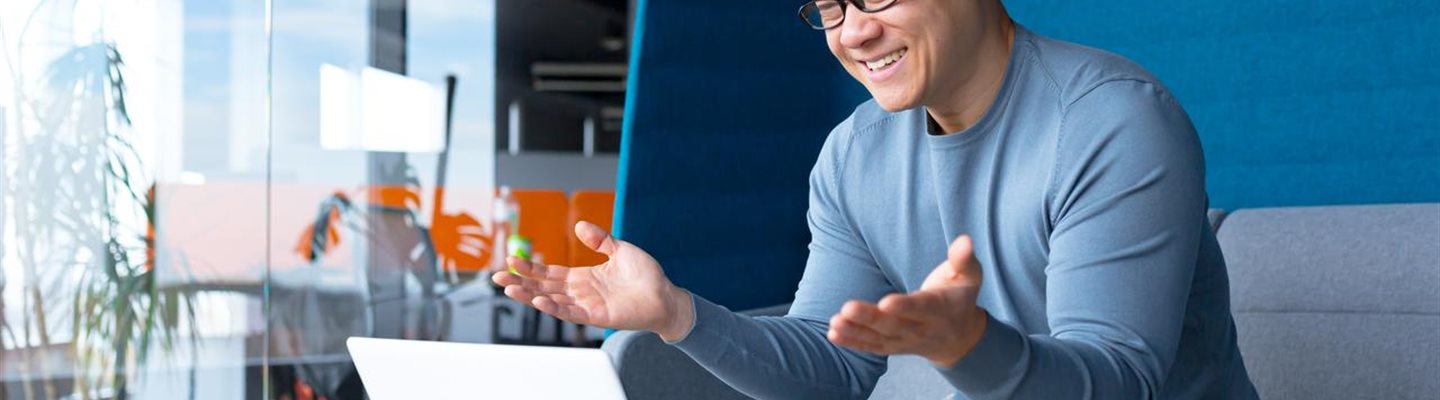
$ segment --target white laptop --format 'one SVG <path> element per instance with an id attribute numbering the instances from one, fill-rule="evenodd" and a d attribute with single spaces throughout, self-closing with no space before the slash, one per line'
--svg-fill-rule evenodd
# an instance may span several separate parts
<path id="1" fill-rule="evenodd" d="M 590 349 L 419 341 L 352 337 L 347 340 L 347 346 L 369 396 L 373 400 L 428 399 L 585 399 L 624 400 L 625 396 L 614 368 L 608 356 L 602 350 Z"/>

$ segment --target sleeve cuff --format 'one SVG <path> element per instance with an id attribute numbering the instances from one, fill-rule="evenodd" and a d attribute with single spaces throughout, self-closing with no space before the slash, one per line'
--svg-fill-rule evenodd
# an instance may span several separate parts
<path id="1" fill-rule="evenodd" d="M 937 366 L 937 370 L 955 387 L 971 397 L 986 398 L 985 393 L 1003 393 L 1005 388 L 1018 381 L 1024 368 L 1024 360 L 1028 359 L 1029 345 L 1025 337 L 1012 327 L 995 319 L 987 313 L 987 324 L 980 340 L 971 351 L 954 365 L 949 367 Z"/>
<path id="2" fill-rule="evenodd" d="M 718 331 L 728 331 L 733 324 L 731 320 L 734 316 L 730 311 L 722 306 L 712 303 L 700 296 L 690 293 L 695 317 L 688 332 L 680 338 L 672 342 L 666 340 L 667 344 L 672 345 L 688 352 L 712 349 L 719 347 L 720 339 L 724 336 L 716 333 Z"/>
<path id="3" fill-rule="evenodd" d="M 702 308 L 700 298 L 687 290 L 686 293 L 691 297 L 692 313 L 693 316 L 691 325 L 681 337 L 673 341 L 665 340 L 662 339 L 666 344 L 675 345 L 685 341 L 690 337 L 700 323 L 701 317 L 700 309 Z M 715 306 L 707 302 L 706 305 Z"/>

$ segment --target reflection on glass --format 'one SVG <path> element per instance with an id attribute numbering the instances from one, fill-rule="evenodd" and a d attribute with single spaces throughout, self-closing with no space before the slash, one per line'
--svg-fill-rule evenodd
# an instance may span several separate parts
<path id="1" fill-rule="evenodd" d="M 270 232 L 270 363 L 275 397 L 314 395 L 335 398 L 358 398 L 360 387 L 344 346 L 348 336 L 485 341 L 489 330 L 456 321 L 460 314 L 468 321 L 487 318 L 492 291 L 486 282 L 474 280 L 490 247 L 485 220 L 493 192 L 493 2 L 426 1 L 340 3 L 304 0 L 278 4 L 274 14 L 273 133 Z M 440 55 L 422 42 L 442 42 L 451 47 Z M 447 104 L 453 118 L 445 120 Z"/>
<path id="2" fill-rule="evenodd" d="M 269 232 L 269 328 L 266 351 L 269 355 L 270 396 L 298 398 L 308 394 L 330 397 L 359 398 L 357 384 L 346 382 L 351 373 L 343 342 L 346 336 L 365 335 L 370 325 L 364 270 L 356 265 L 376 236 L 370 232 L 354 233 L 352 228 L 365 226 L 366 221 L 348 217 L 352 210 L 366 208 L 367 156 L 362 150 L 326 151 L 321 140 L 321 66 L 329 65 L 354 75 L 368 64 L 369 53 L 371 1 L 346 2 L 303 0 L 277 3 L 273 15 L 272 130 Z M 315 247 L 311 239 L 317 233 L 323 240 Z"/>
<path id="3" fill-rule="evenodd" d="M 363 395 L 343 343 L 350 335 L 485 342 L 505 332 L 495 321 L 520 315 L 518 307 L 496 309 L 494 290 L 480 273 L 491 258 L 489 211 L 495 191 L 495 6 L 493 2 L 411 0 L 407 2 L 304 0 L 279 2 L 268 17 L 266 1 L 171 0 L 158 2 L 0 0 L 0 322 L 0 398 L 196 398 L 359 398 Z M 337 89 L 322 70 L 349 80 L 348 88 Z"/>
<path id="4" fill-rule="evenodd" d="M 265 330 L 258 316 L 258 278 L 238 287 L 221 278 L 231 270 L 264 271 L 263 242 L 248 246 L 244 241 L 264 236 L 263 215 L 263 164 L 208 164 L 227 155 L 264 150 L 264 123 L 221 125 L 228 120 L 263 121 L 263 55 L 263 3 L 206 1 L 143 3 L 91 1 L 8 0 L 0 3 L 0 130 L 0 301 L 0 344 L 0 398 L 242 398 L 246 390 L 245 366 L 259 353 L 246 344 Z M 261 87 L 259 94 L 231 91 L 231 86 Z M 248 138 L 242 143 L 209 140 L 228 136 Z M 259 80 L 228 71 L 259 71 Z M 251 185 L 252 191 L 227 190 Z"/>

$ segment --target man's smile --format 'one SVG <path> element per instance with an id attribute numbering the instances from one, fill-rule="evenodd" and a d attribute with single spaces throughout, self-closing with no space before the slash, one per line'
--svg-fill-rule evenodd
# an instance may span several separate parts
<path id="1" fill-rule="evenodd" d="M 857 62 L 866 70 L 871 81 L 877 81 L 889 76 L 893 73 L 893 67 L 901 61 L 907 53 L 908 49 L 903 47 L 883 55 L 867 60 L 861 60 Z"/>

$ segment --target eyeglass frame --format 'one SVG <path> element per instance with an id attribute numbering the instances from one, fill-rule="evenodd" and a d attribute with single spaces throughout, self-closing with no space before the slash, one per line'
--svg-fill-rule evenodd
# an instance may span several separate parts
<path id="1" fill-rule="evenodd" d="M 806 26 L 812 29 L 821 31 L 828 30 L 841 26 L 845 21 L 847 12 L 846 8 L 848 3 L 864 13 L 876 13 L 889 8 L 896 4 L 900 0 L 889 0 L 889 2 L 873 9 L 867 8 L 864 4 L 866 0 L 810 0 L 802 5 L 797 11 L 798 17 L 804 22 Z M 814 6 L 818 11 L 819 6 L 818 3 L 823 1 L 832 1 L 838 4 L 842 13 L 839 21 L 832 26 L 823 26 L 823 20 L 819 28 L 806 17 L 806 8 Z"/>

